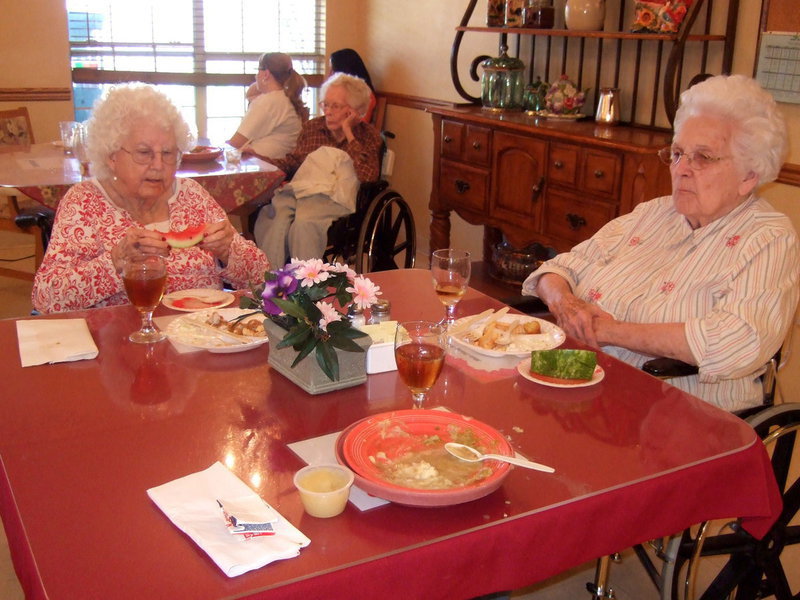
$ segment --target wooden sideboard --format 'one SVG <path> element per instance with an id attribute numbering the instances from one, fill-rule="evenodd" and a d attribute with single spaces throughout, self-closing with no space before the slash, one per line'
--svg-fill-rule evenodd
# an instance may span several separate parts
<path id="1" fill-rule="evenodd" d="M 474 106 L 429 108 L 434 126 L 434 164 L 431 201 L 431 251 L 449 246 L 450 214 L 453 210 L 470 224 L 485 225 L 484 260 L 491 260 L 491 246 L 504 236 L 514 247 L 523 248 L 535 241 L 563 252 L 592 235 L 611 219 L 628 212 L 639 202 L 670 193 L 669 169 L 658 160 L 656 152 L 671 142 L 671 133 L 627 126 L 600 126 L 591 121 L 567 121 L 536 118 L 521 112 L 496 113 Z"/>

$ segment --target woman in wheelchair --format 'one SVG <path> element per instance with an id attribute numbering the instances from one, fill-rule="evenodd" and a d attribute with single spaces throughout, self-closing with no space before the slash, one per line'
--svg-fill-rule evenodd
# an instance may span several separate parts
<path id="1" fill-rule="evenodd" d="M 379 175 L 379 158 L 382 141 L 379 134 L 373 126 L 361 120 L 369 104 L 370 90 L 363 80 L 344 74 L 337 74 L 326 80 L 321 89 L 323 115 L 305 123 L 294 151 L 282 158 L 262 157 L 284 171 L 292 180 L 275 194 L 271 203 L 262 208 L 255 223 L 254 236 L 257 244 L 266 254 L 272 265 L 284 265 L 288 258 L 310 259 L 322 257 L 326 247 L 328 229 L 335 219 L 354 212 L 358 183 L 376 181 Z"/>
<path id="2" fill-rule="evenodd" d="M 787 334 L 797 305 L 800 250 L 797 235 L 789 219 L 755 194 L 758 187 L 777 178 L 787 150 L 786 126 L 773 98 L 751 78 L 735 75 L 713 77 L 684 91 L 676 116 L 673 143 L 658 154 L 670 167 L 673 194 L 642 203 L 631 212 L 610 222 L 591 238 L 547 262 L 525 280 L 522 293 L 541 297 L 566 333 L 636 366 L 657 355 L 674 358 L 700 367 L 697 375 L 671 380 L 679 388 L 732 412 L 762 403 L 762 391 L 758 377 Z"/>

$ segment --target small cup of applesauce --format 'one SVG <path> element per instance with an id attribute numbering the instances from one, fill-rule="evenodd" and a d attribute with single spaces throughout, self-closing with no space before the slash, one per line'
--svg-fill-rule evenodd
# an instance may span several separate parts
<path id="1" fill-rule="evenodd" d="M 354 474 L 348 468 L 338 464 L 320 464 L 307 466 L 299 470 L 294 477 L 294 485 L 298 489 L 305 511 L 312 516 L 322 518 L 332 517 L 340 514 L 346 506 L 354 479 Z"/>

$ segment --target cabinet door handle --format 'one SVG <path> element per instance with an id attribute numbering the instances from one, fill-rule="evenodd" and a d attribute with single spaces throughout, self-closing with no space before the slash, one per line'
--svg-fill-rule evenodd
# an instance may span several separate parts
<path id="1" fill-rule="evenodd" d="M 472 147 L 477 150 L 480 149 L 481 145 L 480 142 L 476 141 L 475 140 L 472 144 Z"/>
<path id="2" fill-rule="evenodd" d="M 566 218 L 569 224 L 570 229 L 576 231 L 583 227 L 587 225 L 585 218 L 579 215 L 572 213 L 567 213 Z"/>
<path id="3" fill-rule="evenodd" d="M 535 203 L 538 199 L 541 193 L 545 183 L 545 178 L 541 177 L 537 183 L 532 186 L 531 191 L 531 203 Z"/>
<path id="4" fill-rule="evenodd" d="M 555 169 L 562 169 L 564 166 L 563 162 L 559 160 L 556 160 L 553 165 Z"/>
<path id="5" fill-rule="evenodd" d="M 446 143 L 451 143 L 453 140 L 454 139 L 450 136 L 446 135 L 443 137 L 443 141 Z"/>
<path id="6" fill-rule="evenodd" d="M 456 179 L 454 183 L 456 188 L 458 192 L 462 194 L 466 192 L 470 189 L 470 184 L 466 181 L 460 179 Z"/>
<path id="7" fill-rule="evenodd" d="M 595 178 L 603 178 L 605 174 L 604 171 L 597 169 L 599 170 L 595 170 L 594 173 Z"/>

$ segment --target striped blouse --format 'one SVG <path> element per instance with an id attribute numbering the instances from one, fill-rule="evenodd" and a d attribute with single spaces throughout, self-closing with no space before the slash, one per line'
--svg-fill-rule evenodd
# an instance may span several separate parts
<path id="1" fill-rule="evenodd" d="M 732 411 L 761 403 L 762 393 L 758 378 L 770 357 L 777 351 L 791 326 L 798 299 L 798 278 L 800 274 L 800 244 L 790 220 L 764 200 L 753 196 L 722 218 L 693 231 L 684 216 L 676 212 L 670 195 L 638 205 L 633 211 L 610 222 L 590 239 L 547 262 L 524 281 L 523 293 L 533 295 L 539 275 L 552 271 L 567 280 L 578 298 L 597 303 L 618 320 L 641 323 L 684 323 L 688 344 L 699 366 L 699 375 L 670 380 L 674 385 L 711 403 Z M 602 350 L 638 367 L 650 357 L 620 347 L 606 346 Z"/>

